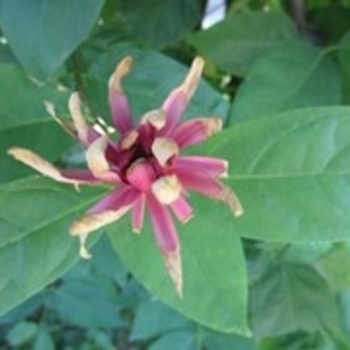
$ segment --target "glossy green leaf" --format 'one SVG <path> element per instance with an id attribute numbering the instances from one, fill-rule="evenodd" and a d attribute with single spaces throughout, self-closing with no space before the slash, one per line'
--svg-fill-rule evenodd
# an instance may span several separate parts
<path id="1" fill-rule="evenodd" d="M 138 41 L 144 45 L 146 43 L 153 47 L 159 47 L 171 44 L 183 37 L 188 31 L 196 26 L 200 22 L 202 11 L 202 1 L 182 0 L 172 1 L 174 0 L 165 0 L 161 1 L 155 0 L 145 0 L 141 2 L 137 0 L 131 0 L 127 1 L 120 1 L 118 12 L 120 12 L 122 27 L 128 33 L 132 39 Z M 116 30 L 120 29 L 117 26 Z"/>
<path id="2" fill-rule="evenodd" d="M 68 96 L 67 92 L 62 93 L 51 87 L 39 87 L 29 80 L 21 69 L 11 64 L 0 64 L 0 78 L 1 82 L 0 87 L 0 182 L 10 181 L 32 173 L 30 169 L 13 160 L 13 158 L 7 155 L 7 151 L 10 147 L 17 146 L 30 148 L 51 160 L 55 160 L 59 157 L 63 150 L 73 143 L 73 139 L 67 135 L 45 110 L 44 101 L 49 101 L 53 102 L 59 111 L 67 111 L 67 106 Z"/>
<path id="3" fill-rule="evenodd" d="M 119 44 L 110 48 L 110 50 L 100 55 L 90 68 L 87 89 L 87 96 L 93 107 L 96 114 L 104 116 L 109 121 L 109 108 L 107 104 L 107 83 L 116 66 L 121 59 L 127 55 L 131 55 L 134 59 L 134 65 L 129 75 L 124 78 L 123 85 L 125 91 L 129 99 L 135 120 L 138 120 L 142 114 L 151 109 L 159 108 L 172 89 L 179 85 L 183 80 L 188 71 L 188 67 L 185 67 L 172 59 L 166 56 L 151 50 L 140 50 L 128 44 Z M 189 106 L 185 114 L 184 118 L 200 116 L 216 115 L 225 118 L 228 111 L 229 105 L 226 99 L 218 92 L 211 87 L 203 80 L 200 85 Z"/>
<path id="4" fill-rule="evenodd" d="M 97 19 L 103 4 L 105 0 L 86 0 L 82 2 L 79 0 L 62 0 L 58 1 L 46 0 L 35 0 L 30 2 L 23 0 L 2 0 L 0 3 L 0 21 L 2 29 L 14 53 L 27 71 L 32 74 L 41 79 L 45 79 L 60 67 L 71 53 L 86 39 Z"/>
<path id="5" fill-rule="evenodd" d="M 280 13 L 266 12 L 247 12 L 233 15 L 215 25 L 211 28 L 206 30 L 196 32 L 188 37 L 188 41 L 192 45 L 202 54 L 209 59 L 220 68 L 235 75 L 241 76 L 245 76 L 253 62 L 266 50 L 285 42 L 296 36 L 296 31 L 290 20 L 285 16 Z"/>
<path id="6" fill-rule="evenodd" d="M 309 332 L 330 327 L 335 327 L 338 321 L 338 312 L 335 300 L 325 280 L 313 269 L 309 265 L 286 263 L 280 262 L 277 264 L 273 264 L 260 281 L 253 285 L 251 293 L 251 311 L 253 327 L 255 333 L 258 337 L 273 336 L 280 335 L 302 330 Z"/>
<path id="7" fill-rule="evenodd" d="M 0 315 L 38 291 L 61 275 L 78 260 L 78 241 L 68 234 L 69 223 L 89 205 L 101 197 L 101 190 L 89 188 L 77 193 L 72 186 L 59 185 L 50 180 L 39 178 L 34 178 L 9 183 L 0 187 L 0 205 L 2 209 L 0 216 Z"/>
<path id="8" fill-rule="evenodd" d="M 237 220 L 228 220 L 225 225 L 225 229 L 234 231 L 237 235 L 257 239 L 272 240 L 288 242 L 299 241 L 334 241 L 348 239 L 350 235 L 350 120 L 350 109 L 346 107 L 327 107 L 305 109 L 265 118 L 255 122 L 246 123 L 230 128 L 211 140 L 200 150 L 229 160 L 232 167 L 231 176 L 226 182 L 236 190 L 245 210 L 245 214 Z M 225 218 L 219 208 L 212 209 L 206 204 L 202 203 L 202 216 L 209 215 Z"/>
<path id="9" fill-rule="evenodd" d="M 245 81 L 240 87 L 234 101 L 233 107 L 230 113 L 230 124 L 244 122 L 280 112 L 305 107 L 335 105 L 341 102 L 341 80 L 337 68 L 325 53 L 301 41 L 292 41 L 268 51 L 255 62 L 248 74 Z"/>
<path id="10" fill-rule="evenodd" d="M 174 287 L 166 273 L 161 255 L 156 245 L 149 223 L 145 227 L 141 235 L 135 236 L 131 231 L 129 220 L 123 220 L 120 226 L 112 226 L 108 229 L 110 238 L 116 250 L 135 277 L 162 301 L 174 308 L 179 312 L 201 324 L 222 331 L 229 331 L 247 335 L 249 331 L 246 320 L 247 284 L 244 256 L 239 238 L 233 231 L 225 228 L 219 229 L 224 221 L 232 220 L 229 212 L 219 205 L 219 209 L 223 214 L 218 218 L 215 214 L 200 212 L 197 208 L 203 201 L 194 195 L 190 197 L 195 208 L 196 216 L 186 225 L 177 225 L 181 241 L 184 270 L 184 295 L 181 300 L 175 293 Z"/>

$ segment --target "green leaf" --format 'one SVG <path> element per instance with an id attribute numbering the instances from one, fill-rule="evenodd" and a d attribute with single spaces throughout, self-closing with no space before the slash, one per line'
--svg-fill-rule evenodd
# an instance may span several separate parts
<path id="1" fill-rule="evenodd" d="M 7 340 L 11 346 L 19 346 L 24 344 L 30 341 L 35 335 L 37 333 L 38 327 L 35 323 L 24 321 L 15 325 L 9 332 L 7 336 Z"/>
<path id="2" fill-rule="evenodd" d="M 186 350 L 195 350 L 199 348 L 198 339 L 196 339 L 193 333 L 189 331 L 178 331 L 176 332 L 170 333 L 162 337 L 152 344 L 149 348 L 149 350 L 179 350 L 177 349 Z"/>
<path id="3" fill-rule="evenodd" d="M 349 246 L 345 243 L 341 243 L 334 245 L 334 247 L 318 261 L 318 265 L 329 281 L 333 288 L 338 289 L 347 289 L 350 285 L 350 251 Z"/>
<path id="4" fill-rule="evenodd" d="M 35 0 L 30 2 L 23 0 L 2 0 L 0 3 L 0 21 L 2 29 L 14 53 L 27 71 L 32 74 L 41 79 L 45 79 L 58 69 L 72 52 L 86 39 L 97 19 L 104 2 L 104 0 L 85 0 L 83 3 L 79 0 L 63 0 L 59 1 L 45 0 Z"/>
<path id="5" fill-rule="evenodd" d="M 159 251 L 156 244 L 148 221 L 141 235 L 135 235 L 131 233 L 130 223 L 123 219 L 119 226 L 112 226 L 108 229 L 110 238 L 116 250 L 135 277 L 162 301 L 169 305 L 179 312 L 205 326 L 222 331 L 230 331 L 245 335 L 250 335 L 246 320 L 247 283 L 244 257 L 240 241 L 236 234 L 225 227 L 218 229 L 225 220 L 229 220 L 230 214 L 219 205 L 220 212 L 225 214 L 217 216 L 209 212 L 204 213 L 197 209 L 204 200 L 193 195 L 191 199 L 196 215 L 190 222 L 178 228 L 182 247 L 184 278 L 184 296 L 181 300 L 175 293 L 174 287 L 167 274 Z"/>
<path id="6" fill-rule="evenodd" d="M 136 311 L 136 314 L 130 338 L 132 340 L 146 340 L 155 336 L 178 329 L 184 328 L 189 325 L 189 321 L 181 315 L 167 306 L 155 299 L 149 299 L 141 303 Z"/>
<path id="7" fill-rule="evenodd" d="M 47 100 L 53 102 L 58 110 L 66 110 L 68 98 L 68 94 L 60 92 L 56 89 L 48 86 L 40 88 L 32 82 L 25 76 L 24 72 L 14 65 L 6 64 L 0 64 L 0 137 L 0 182 L 4 182 L 16 179 L 32 173 L 32 170 L 24 166 L 6 154 L 7 150 L 11 147 L 16 146 L 26 147 L 34 150 L 51 161 L 57 159 L 64 149 L 73 143 L 72 138 L 68 136 L 62 129 L 48 114 L 45 110 L 44 101 Z"/>
<path id="8" fill-rule="evenodd" d="M 101 190 L 89 188 L 78 193 L 70 186 L 59 185 L 50 180 L 35 178 L 9 183 L 0 187 L 0 204 L 1 208 L 0 223 L 0 314 L 4 313 L 38 291 L 61 275 L 78 260 L 78 245 L 77 240 L 69 236 L 68 232 L 69 222 L 76 218 L 86 207 L 101 197 Z"/>
<path id="9" fill-rule="evenodd" d="M 33 350 L 54 350 L 55 348 L 54 342 L 47 329 L 43 328 L 40 328 L 38 331 L 36 338 L 33 345 Z"/>
<path id="10" fill-rule="evenodd" d="M 301 241 L 334 241 L 348 239 L 350 235 L 350 186 L 350 109 L 346 107 L 325 107 L 323 108 L 312 108 L 285 113 L 271 117 L 266 117 L 254 122 L 241 124 L 233 128 L 228 129 L 212 139 L 198 151 L 221 157 L 229 161 L 232 166 L 231 177 L 227 181 L 228 185 L 235 189 L 244 207 L 245 214 L 237 220 L 227 220 L 224 227 L 229 231 L 233 231 L 236 235 L 250 238 L 288 242 Z M 201 211 L 198 215 L 205 217 L 210 214 L 224 219 L 224 213 L 220 214 L 221 207 L 213 208 L 203 202 Z"/>
<path id="11" fill-rule="evenodd" d="M 228 334 L 216 332 L 209 330 L 204 330 L 202 335 L 203 341 L 207 350 L 231 349 L 244 350 L 256 350 L 258 349 L 253 340 L 241 337 L 234 334 Z"/>
<path id="12" fill-rule="evenodd" d="M 188 67 L 185 67 L 172 59 L 154 51 L 148 50 L 139 50 L 129 44 L 118 44 L 110 48 L 110 50 L 100 55 L 92 65 L 88 74 L 87 87 L 87 96 L 95 110 L 96 115 L 109 116 L 109 108 L 107 104 L 107 83 L 116 66 L 121 59 L 127 55 L 131 55 L 134 59 L 134 64 L 130 73 L 123 81 L 123 87 L 129 99 L 135 120 L 138 120 L 142 114 L 151 109 L 159 108 L 169 93 L 173 89 L 181 83 L 188 71 Z M 216 115 L 225 118 L 227 114 L 229 106 L 227 100 L 204 81 L 202 81 L 187 110 L 184 116 L 185 119 L 190 117 Z"/>
<path id="13" fill-rule="evenodd" d="M 216 25 L 209 29 L 192 34 L 188 37 L 188 41 L 202 54 L 223 70 L 238 76 L 245 76 L 253 62 L 266 50 L 279 45 L 297 36 L 296 31 L 291 21 L 286 16 L 279 13 L 267 12 L 265 13 L 251 12 L 234 15 L 220 22 Z"/>
<path id="14" fill-rule="evenodd" d="M 321 51 L 301 41 L 292 41 L 268 51 L 255 62 L 248 74 L 245 82 L 239 87 L 230 115 L 230 124 L 245 122 L 283 111 L 306 107 L 334 105 L 339 104 L 341 100 L 341 84 L 339 72 L 333 62 L 326 56 L 326 52 Z"/>
<path id="15" fill-rule="evenodd" d="M 90 328 L 113 328 L 120 324 L 118 309 L 99 285 L 98 281 L 80 278 L 80 279 L 71 280 L 64 282 L 64 284 L 53 293 L 50 303 L 51 307 L 58 312 L 61 319 L 73 325 Z"/>
<path id="16" fill-rule="evenodd" d="M 171 0 L 165 0 L 161 1 L 155 0 L 145 0 L 141 2 L 137 0 L 130 0 L 128 1 L 120 1 L 119 8 L 122 26 L 131 37 L 144 45 L 146 43 L 153 47 L 159 47 L 171 44 L 183 37 L 188 31 L 196 26 L 200 21 L 202 13 L 202 1 L 182 0 L 175 1 Z M 117 27 L 116 30 L 121 29 Z"/>
<path id="17" fill-rule="evenodd" d="M 338 320 L 338 312 L 335 299 L 325 281 L 314 269 L 307 265 L 303 264 L 295 264 L 284 262 L 280 262 L 272 265 L 270 269 L 266 271 L 265 275 L 252 287 L 251 296 L 251 311 L 254 334 L 259 337 L 274 336 L 281 335 L 301 330 L 311 332 L 320 329 L 336 327 Z"/>

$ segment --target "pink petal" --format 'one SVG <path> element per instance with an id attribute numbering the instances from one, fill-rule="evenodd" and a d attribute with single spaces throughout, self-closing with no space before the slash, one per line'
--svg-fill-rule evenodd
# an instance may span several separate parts
<path id="1" fill-rule="evenodd" d="M 193 212 L 192 208 L 184 196 L 182 195 L 180 198 L 170 205 L 171 208 L 178 219 L 180 221 L 184 223 L 188 221 L 192 218 L 193 214 Z"/>
<path id="2" fill-rule="evenodd" d="M 159 246 L 162 251 L 173 251 L 178 249 L 179 243 L 177 233 L 172 219 L 168 209 L 166 206 L 160 204 L 153 195 L 149 194 L 147 197 L 147 201 L 149 212 L 155 235 L 157 242 Z"/>
<path id="3" fill-rule="evenodd" d="M 121 185 L 121 186 L 103 198 L 92 207 L 88 211 L 88 213 L 96 213 L 110 210 L 112 211 L 116 211 L 123 207 L 130 206 L 134 204 L 136 200 L 140 198 L 141 192 L 132 187 L 125 185 Z"/>
<path id="4" fill-rule="evenodd" d="M 109 86 L 109 100 L 111 112 L 113 123 L 117 130 L 122 134 L 129 131 L 133 128 L 133 123 L 132 119 L 129 105 L 128 100 L 122 89 L 121 85 L 121 81 L 124 76 L 128 74 L 131 68 L 132 60 L 130 56 L 126 56 L 116 67 L 115 71 L 110 79 Z"/>
<path id="5" fill-rule="evenodd" d="M 134 203 L 132 210 L 132 221 L 133 231 L 136 233 L 140 233 L 142 229 L 144 221 L 145 207 L 145 203 L 146 199 L 144 194 L 142 194 L 138 200 Z"/>
<path id="6" fill-rule="evenodd" d="M 222 128 L 222 119 L 214 117 L 212 118 L 198 118 L 187 121 L 182 123 L 178 125 L 174 131 L 171 136 L 176 142 L 180 148 L 205 141 L 207 139 Z"/>
<path id="7" fill-rule="evenodd" d="M 222 159 L 218 158 L 202 156 L 179 156 L 174 159 L 173 164 L 176 169 L 181 168 L 194 169 L 198 171 L 203 171 L 214 177 L 222 176 L 223 177 L 227 176 L 228 162 Z"/>
<path id="8" fill-rule="evenodd" d="M 202 71 L 204 67 L 204 60 L 200 57 L 196 57 L 193 62 L 189 71 L 183 83 L 178 87 L 173 90 L 169 95 L 163 104 L 162 108 L 166 113 L 167 118 L 165 127 L 161 130 L 161 136 L 166 136 L 171 132 L 178 122 L 186 108 L 192 96 L 196 90 L 201 78 Z"/>
<path id="9" fill-rule="evenodd" d="M 147 202 L 150 216 L 154 232 L 158 245 L 162 252 L 167 270 L 176 288 L 178 295 L 182 297 L 182 267 L 180 251 L 180 247 L 176 230 L 168 209 L 162 205 L 150 194 L 147 198 Z"/>
<path id="10" fill-rule="evenodd" d="M 243 209 L 241 205 L 239 200 L 235 194 L 230 188 L 211 176 L 211 175 L 205 172 L 192 169 L 179 168 L 176 173 L 182 184 L 185 189 L 193 190 L 211 198 L 219 200 L 225 202 L 236 217 L 243 215 Z"/>

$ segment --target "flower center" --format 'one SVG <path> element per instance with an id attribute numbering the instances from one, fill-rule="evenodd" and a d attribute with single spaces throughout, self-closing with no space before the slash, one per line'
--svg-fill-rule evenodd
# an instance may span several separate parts
<path id="1" fill-rule="evenodd" d="M 126 180 L 134 187 L 144 192 L 148 190 L 156 178 L 155 172 L 150 162 L 143 158 L 139 158 L 134 162 L 130 165 L 126 173 Z"/>

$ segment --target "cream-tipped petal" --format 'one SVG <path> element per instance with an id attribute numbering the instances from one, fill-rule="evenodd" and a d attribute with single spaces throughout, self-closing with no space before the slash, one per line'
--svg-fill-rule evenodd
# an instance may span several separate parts
<path id="1" fill-rule="evenodd" d="M 139 134 L 136 130 L 132 130 L 126 134 L 123 138 L 120 143 L 120 146 L 122 150 L 127 150 L 131 148 L 135 143 L 137 140 L 139 136 Z"/>
<path id="2" fill-rule="evenodd" d="M 223 123 L 221 118 L 217 117 L 214 117 L 210 118 L 204 118 L 202 119 L 206 126 L 207 134 L 208 138 L 209 137 L 218 132 L 222 130 Z"/>
<path id="3" fill-rule="evenodd" d="M 156 130 L 159 130 L 163 128 L 166 123 L 166 114 L 164 110 L 160 109 L 155 109 L 157 110 L 151 110 L 144 114 L 141 120 L 141 123 L 148 123 L 152 125 Z"/>
<path id="4" fill-rule="evenodd" d="M 116 211 L 110 210 L 105 211 L 96 213 L 88 213 L 82 216 L 73 222 L 70 227 L 70 231 L 71 235 L 76 236 L 82 236 L 80 235 L 86 236 L 93 231 L 94 231 L 119 219 L 129 210 L 131 206 L 125 206 Z"/>
<path id="5" fill-rule="evenodd" d="M 182 88 L 186 95 L 188 99 L 189 100 L 195 91 L 200 81 L 203 69 L 204 69 L 205 62 L 203 58 L 198 56 L 194 60 L 186 77 L 184 82 L 183 83 Z"/>
<path id="6" fill-rule="evenodd" d="M 175 286 L 176 291 L 179 297 L 182 298 L 183 296 L 183 281 L 182 264 L 180 250 L 178 249 L 174 251 L 171 251 L 163 252 L 164 262 L 170 277 L 173 282 Z"/>
<path id="7" fill-rule="evenodd" d="M 93 174 L 97 177 L 100 175 L 109 171 L 110 167 L 105 155 L 105 153 L 108 143 L 109 138 L 108 135 L 103 135 L 90 144 L 86 152 L 86 160 L 89 168 Z"/>
<path id="8" fill-rule="evenodd" d="M 180 197 L 182 189 L 181 183 L 179 181 L 176 175 L 166 175 L 156 180 L 152 185 L 152 192 L 157 199 L 160 203 L 165 205 L 169 205 L 173 203 Z"/>
<path id="9" fill-rule="evenodd" d="M 162 137 L 160 137 L 155 139 L 152 145 L 152 150 L 153 154 L 161 166 L 165 166 L 168 160 L 175 155 L 179 154 L 179 148 L 175 141 L 174 141 L 170 138 Z"/>
<path id="10" fill-rule="evenodd" d="M 79 254 L 81 258 L 85 259 L 89 259 L 93 256 L 92 255 L 86 247 L 86 242 L 88 234 L 83 234 L 79 236 L 79 241 L 80 245 Z"/>
<path id="11" fill-rule="evenodd" d="M 219 200 L 221 200 L 227 204 L 234 215 L 236 217 L 242 216 L 244 212 L 243 208 L 238 198 L 234 192 L 231 188 L 225 185 L 222 185 L 222 190 L 219 196 L 218 197 Z"/>
<path id="12" fill-rule="evenodd" d="M 81 111 L 81 103 L 80 99 L 79 94 L 78 92 L 75 92 L 71 94 L 68 105 L 74 124 L 79 138 L 83 143 L 88 144 L 89 127 Z"/>
<path id="13" fill-rule="evenodd" d="M 128 74 L 132 66 L 133 61 L 131 56 L 126 56 L 120 61 L 111 77 L 109 81 L 109 88 L 118 91 L 122 92 L 121 81 L 125 75 L 126 76 Z"/>
<path id="14" fill-rule="evenodd" d="M 63 182 L 68 183 L 77 184 L 82 181 L 80 181 L 64 177 L 61 173 L 56 167 L 46 160 L 40 156 L 29 150 L 22 148 L 18 147 L 14 147 L 8 150 L 8 154 L 12 156 L 17 160 L 31 167 L 36 170 L 42 174 L 51 178 L 59 182 Z"/>

